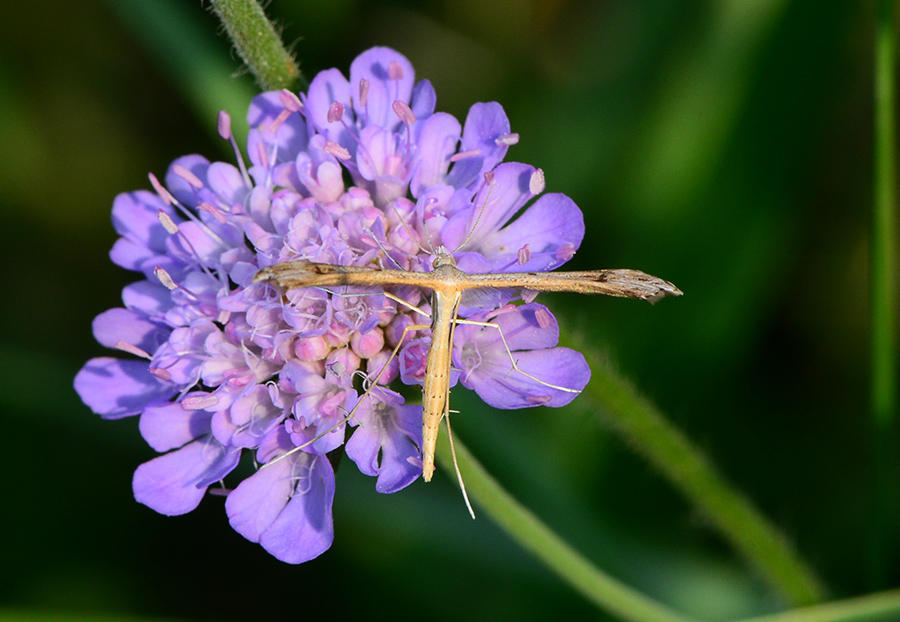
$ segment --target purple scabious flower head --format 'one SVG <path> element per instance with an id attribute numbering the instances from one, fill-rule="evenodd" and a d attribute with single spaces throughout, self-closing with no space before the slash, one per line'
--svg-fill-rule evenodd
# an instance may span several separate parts
<path id="1" fill-rule="evenodd" d="M 110 259 L 143 277 L 123 290 L 123 306 L 99 314 L 92 327 L 98 342 L 127 356 L 90 359 L 74 379 L 77 393 L 94 412 L 108 419 L 139 415 L 141 436 L 162 455 L 138 467 L 133 477 L 134 498 L 158 512 L 173 516 L 194 510 L 212 485 L 223 485 L 246 452 L 258 467 L 247 479 L 227 483 L 225 509 L 232 528 L 286 563 L 302 563 L 328 550 L 333 538 L 331 510 L 336 485 L 332 457 L 343 450 L 362 472 L 376 478 L 376 490 L 392 494 L 421 476 L 422 406 L 406 404 L 388 383 L 422 384 L 431 330 L 405 330 L 423 322 L 409 305 L 430 311 L 424 294 L 414 288 L 394 288 L 390 297 L 378 288 L 297 289 L 284 292 L 252 281 L 259 268 L 297 259 L 329 264 L 431 271 L 434 248 L 452 252 L 460 269 L 471 272 L 550 271 L 573 256 L 585 233 L 581 212 L 568 197 L 545 193 L 541 170 L 502 159 L 518 138 L 499 103 L 475 103 L 462 125 L 451 115 L 435 111 L 436 95 L 428 80 L 416 82 L 412 64 L 395 50 L 375 47 L 353 60 L 348 78 L 335 68 L 317 74 L 306 93 L 271 92 L 258 95 L 249 106 L 246 162 L 232 136 L 228 115 L 219 115 L 219 134 L 235 148 L 236 165 L 189 154 L 174 161 L 162 181 L 151 175 L 152 190 L 122 194 L 113 201 L 113 224 L 119 235 Z M 483 324 L 457 326 L 452 375 L 494 407 L 562 406 L 586 385 L 590 371 L 579 353 L 556 346 L 559 330 L 550 311 L 510 290 L 467 293 L 460 314 Z"/>

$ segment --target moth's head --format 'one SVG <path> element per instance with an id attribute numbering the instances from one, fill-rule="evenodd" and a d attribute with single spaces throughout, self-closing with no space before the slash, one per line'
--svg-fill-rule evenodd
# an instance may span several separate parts
<path id="1" fill-rule="evenodd" d="M 444 246 L 439 246 L 435 251 L 432 266 L 434 270 L 441 266 L 446 265 L 455 266 L 455 261 L 450 253 L 449 254 Z"/>

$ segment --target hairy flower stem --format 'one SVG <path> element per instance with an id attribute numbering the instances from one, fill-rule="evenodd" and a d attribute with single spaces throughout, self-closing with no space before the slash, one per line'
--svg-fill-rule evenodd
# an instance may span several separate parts
<path id="1" fill-rule="evenodd" d="M 211 0 L 212 8 L 223 24 L 238 53 L 255 77 L 259 85 L 265 90 L 274 90 L 287 89 L 292 91 L 305 90 L 308 85 L 301 73 L 297 62 L 282 44 L 279 34 L 268 19 L 259 3 L 254 0 Z"/>
<path id="2" fill-rule="evenodd" d="M 733 488 L 702 453 L 644 397 L 626 380 L 611 369 L 599 356 L 583 343 L 568 343 L 584 354 L 592 369 L 592 377 L 580 400 L 591 400 L 596 406 L 595 411 L 605 413 L 604 420 L 631 446 L 653 465 L 693 504 L 698 508 L 732 545 L 771 585 L 794 605 L 807 605 L 821 601 L 824 596 L 824 587 L 813 571 L 800 557 L 779 529 L 764 517 L 749 500 Z"/>

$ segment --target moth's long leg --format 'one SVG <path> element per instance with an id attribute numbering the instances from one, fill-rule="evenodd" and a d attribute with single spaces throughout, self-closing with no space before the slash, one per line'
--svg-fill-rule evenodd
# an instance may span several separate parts
<path id="1" fill-rule="evenodd" d="M 459 468 L 452 433 L 449 417 L 450 411 L 450 388 L 448 383 L 445 397 L 443 418 L 445 419 L 453 464 L 464 500 L 471 516 L 474 521 L 475 517 L 474 511 L 468 497 L 467 492 L 463 478 Z M 459 321 L 458 312 L 458 306 L 453 310 L 453 316 L 451 320 L 448 357 L 452 359 L 452 348 L 454 341 L 456 327 Z"/>
<path id="2" fill-rule="evenodd" d="M 544 386 L 561 391 L 572 393 L 580 393 L 580 390 L 559 386 L 546 382 L 520 369 L 508 345 L 502 329 L 498 324 L 490 322 L 484 322 L 461 319 L 457 319 L 455 323 L 494 328 L 497 329 L 512 366 L 512 370 Z"/>
<path id="3" fill-rule="evenodd" d="M 475 519 L 475 513 L 469 500 L 462 475 L 460 470 L 458 464 L 452 432 L 449 419 L 449 398 L 447 404 L 447 409 L 445 410 L 444 417 L 447 426 L 448 440 L 450 445 L 452 460 L 462 494 L 467 507 L 472 518 Z"/>
<path id="4" fill-rule="evenodd" d="M 262 465 L 260 468 L 265 468 L 280 461 L 314 443 L 339 427 L 345 424 L 352 419 L 358 406 L 358 403 L 349 413 L 338 422 L 307 442 L 288 451 L 274 459 Z"/>
<path id="5" fill-rule="evenodd" d="M 350 411 L 338 422 L 314 438 L 266 463 L 260 468 L 264 468 L 281 460 L 321 439 L 334 430 L 352 420 L 356 412 L 363 402 L 377 385 L 379 380 L 401 348 L 409 331 L 430 329 L 430 325 L 416 324 L 405 328 L 397 345 L 385 364 L 373 379 L 366 376 L 367 387 L 364 393 Z M 376 296 L 383 295 L 427 317 L 431 317 L 419 308 L 387 292 L 368 292 L 356 293 L 338 292 L 323 287 L 318 288 L 330 294 L 343 297 L 370 296 Z"/>
<path id="6" fill-rule="evenodd" d="M 302 445 L 298 446 L 270 461 L 263 465 L 261 468 L 271 465 L 308 446 L 320 439 L 335 429 L 353 419 L 356 412 L 363 402 L 377 386 L 378 381 L 383 374 L 387 369 L 393 359 L 398 353 L 410 331 L 430 329 L 430 325 L 420 324 L 407 326 L 401 335 L 397 345 L 383 367 L 379 371 L 373 379 L 366 376 L 367 388 L 354 406 L 341 421 L 332 426 L 314 438 Z"/>
<path id="7" fill-rule="evenodd" d="M 388 298 L 426 317 L 431 318 L 431 315 L 423 311 L 418 307 L 394 295 L 387 292 L 385 292 L 378 294 L 370 294 L 373 295 L 383 295 Z"/>

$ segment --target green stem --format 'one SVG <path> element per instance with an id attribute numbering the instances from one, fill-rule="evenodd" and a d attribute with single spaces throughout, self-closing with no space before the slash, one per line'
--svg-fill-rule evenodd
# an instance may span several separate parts
<path id="1" fill-rule="evenodd" d="M 873 594 L 780 613 L 745 619 L 737 622 L 861 622 L 892 621 L 900 619 L 900 589 L 887 592 Z"/>
<path id="2" fill-rule="evenodd" d="M 879 0 L 877 4 L 874 65 L 875 146 L 874 181 L 874 209 L 872 229 L 871 324 L 872 334 L 871 425 L 874 440 L 876 501 L 870 535 L 870 573 L 873 585 L 883 584 L 888 573 L 888 561 L 891 551 L 889 531 L 893 526 L 892 502 L 896 461 L 892 447 L 896 402 L 894 299 L 895 295 L 894 271 L 895 187 L 895 123 L 894 116 L 895 86 L 894 82 L 895 64 L 894 0 Z"/>
<path id="3" fill-rule="evenodd" d="M 279 34 L 268 19 L 259 3 L 254 0 L 211 0 L 212 7 L 222 22 L 238 53 L 256 78 L 259 85 L 266 90 L 274 90 L 287 89 L 292 91 L 305 90 L 308 85 L 300 72 L 298 64 L 290 53 L 284 48 Z"/>
<path id="4" fill-rule="evenodd" d="M 622 619 L 637 622 L 691 622 L 691 619 L 674 612 L 615 579 L 594 566 L 553 532 L 526 508 L 519 503 L 490 476 L 459 440 L 455 438 L 456 457 L 470 497 L 503 529 L 577 591 L 600 608 Z M 446 433 L 439 438 L 437 456 L 444 470 L 454 472 Z"/>
<path id="5" fill-rule="evenodd" d="M 824 595 L 824 587 L 781 532 L 761 514 L 751 502 L 733 488 L 702 453 L 646 399 L 630 384 L 583 344 L 576 344 L 576 348 L 584 353 L 592 370 L 591 381 L 580 398 L 595 402 L 594 410 L 606 414 L 605 419 L 624 440 L 646 458 L 693 504 L 700 510 L 732 545 L 772 586 L 796 606 L 820 602 Z"/>

